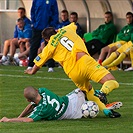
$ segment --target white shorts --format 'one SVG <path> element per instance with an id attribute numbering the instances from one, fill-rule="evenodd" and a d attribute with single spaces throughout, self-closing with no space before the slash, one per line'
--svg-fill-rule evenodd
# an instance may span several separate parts
<path id="1" fill-rule="evenodd" d="M 66 111 L 59 119 L 59 120 L 64 119 L 77 119 L 82 118 L 82 114 L 81 107 L 82 105 L 85 101 L 85 96 L 83 92 L 79 89 L 76 89 L 67 95 L 69 100 L 68 107 Z"/>

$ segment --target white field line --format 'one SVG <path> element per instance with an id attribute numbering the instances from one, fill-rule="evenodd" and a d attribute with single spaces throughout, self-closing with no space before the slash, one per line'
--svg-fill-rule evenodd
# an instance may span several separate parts
<path id="1" fill-rule="evenodd" d="M 28 78 L 32 79 L 30 78 L 34 79 L 38 78 L 36 79 L 45 79 L 50 80 L 48 79 L 55 80 L 60 80 L 71 81 L 71 79 L 63 78 L 58 78 L 46 77 L 32 76 L 31 75 L 27 76 L 15 75 L 10 75 L 4 74 L 0 74 L 0 77 L 8 77 L 21 78 Z"/>
<path id="2" fill-rule="evenodd" d="M 40 79 L 53 80 L 58 80 L 71 81 L 71 79 L 63 78 L 59 78 L 45 77 L 34 76 L 28 75 L 30 76 L 26 75 L 25 76 L 19 75 L 10 75 L 4 74 L 0 74 L 0 77 L 7 77 L 20 78 L 28 78 L 32 79 L 30 78 L 35 79 Z M 119 82 L 119 84 L 129 86 L 133 86 L 133 83 L 127 83 Z"/>

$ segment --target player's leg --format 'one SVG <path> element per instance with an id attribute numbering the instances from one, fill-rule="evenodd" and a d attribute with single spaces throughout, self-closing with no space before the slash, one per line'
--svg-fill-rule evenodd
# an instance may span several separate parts
<path id="1" fill-rule="evenodd" d="M 101 91 L 107 95 L 108 94 L 113 90 L 118 88 L 119 87 L 119 83 L 115 80 L 114 76 L 110 73 L 106 75 L 98 82 L 102 84 L 103 84 L 101 89 L 99 90 Z"/>
<path id="2" fill-rule="evenodd" d="M 133 68 L 133 44 L 130 49 L 130 55 L 132 68 Z"/>
<path id="3" fill-rule="evenodd" d="M 103 69 L 100 69 L 99 74 L 100 81 L 99 79 L 95 79 L 98 77 L 94 77 L 93 80 L 102 84 L 102 86 L 100 90 L 96 90 L 95 93 L 96 96 L 100 98 L 100 99 L 103 103 L 107 104 L 106 94 L 107 95 L 108 94 L 115 89 L 117 89 L 119 87 L 119 83 L 115 80 L 114 76 L 110 73 L 108 73 L 108 72 L 105 68 L 101 68 Z M 98 74 L 98 73 L 99 72 L 95 73 Z"/>
<path id="4" fill-rule="evenodd" d="M 126 56 L 130 54 L 130 47 L 132 46 L 132 42 L 131 41 L 127 43 L 126 43 L 117 50 L 116 52 L 120 53 L 119 57 L 111 63 L 108 65 L 106 65 L 106 69 L 107 68 L 118 65 L 118 63 L 119 65 L 121 61 L 122 62 L 126 57 Z"/>
<path id="5" fill-rule="evenodd" d="M 10 40 L 7 40 L 4 42 L 3 55 L 0 62 L 3 63 L 8 60 L 7 54 L 8 54 L 10 46 L 10 43 L 12 39 L 8 39 Z"/>
<path id="6" fill-rule="evenodd" d="M 117 48 L 118 47 L 114 46 L 112 47 L 108 50 L 107 59 L 111 54 L 111 53 L 117 50 Z"/>
<path id="7" fill-rule="evenodd" d="M 106 58 L 110 56 L 110 54 L 116 50 L 116 44 L 118 43 L 112 43 L 107 46 L 103 48 L 102 49 L 101 53 L 99 57 L 98 62 L 101 66 L 102 64 L 102 63 L 105 58 L 106 56 Z"/>
<path id="8" fill-rule="evenodd" d="M 105 59 L 108 52 L 110 48 L 108 47 L 110 46 L 105 46 L 107 47 L 102 48 L 101 52 L 99 56 L 98 62 L 101 66 L 103 60 Z"/>
<path id="9" fill-rule="evenodd" d="M 128 68 L 123 71 L 133 71 L 133 44 L 130 48 L 130 55 L 131 63 L 131 67 Z"/>
<path id="10" fill-rule="evenodd" d="M 86 94 L 89 100 L 96 102 L 98 105 L 100 110 L 107 116 L 111 117 L 112 118 L 116 118 L 121 116 L 118 112 L 114 112 L 114 111 L 107 108 L 104 103 L 101 102 L 98 97 L 94 96 L 94 89 L 93 88 L 87 93 Z"/>
<path id="11" fill-rule="evenodd" d="M 95 91 L 95 95 L 100 98 L 100 100 L 106 104 L 107 102 L 106 95 L 112 91 L 113 90 L 119 87 L 119 86 L 118 82 L 117 82 L 112 74 L 107 70 L 96 62 L 96 64 L 93 60 L 93 64 L 92 62 L 90 66 L 91 68 L 92 73 L 91 71 L 90 74 L 90 79 L 98 83 L 99 83 L 103 84 L 100 90 L 97 90 Z"/>
<path id="12" fill-rule="evenodd" d="M 92 71 L 87 69 L 89 69 L 88 67 L 91 62 L 91 58 L 93 62 L 93 59 L 95 63 L 96 62 L 98 64 L 93 58 L 92 57 L 88 57 L 88 55 L 86 55 L 84 56 L 78 60 L 78 61 L 71 72 L 70 71 L 69 76 L 78 88 L 79 88 L 86 93 L 86 96 L 88 100 L 90 100 L 94 101 L 98 104 L 100 109 L 103 111 L 103 109 L 106 109 L 106 106 L 95 96 L 94 95 L 94 91 L 90 83 L 89 82 L 89 78 L 88 74 L 89 76 L 88 72 Z M 88 64 L 85 63 L 88 62 Z"/>
<path id="13" fill-rule="evenodd" d="M 16 39 L 12 39 L 10 43 L 10 54 L 9 58 L 5 63 L 4 61 L 3 65 L 17 65 L 14 61 L 14 59 L 13 59 L 16 49 L 16 47 L 17 49 L 19 45 L 18 44 L 18 40 Z"/>
<path id="14" fill-rule="evenodd" d="M 85 101 L 85 94 L 78 88 L 74 90 L 73 91 L 66 95 L 68 97 L 69 101 L 67 109 L 65 113 L 62 117 L 66 119 L 73 119 L 82 118 L 83 115 L 82 114 L 81 107 L 82 105 Z"/>
<path id="15" fill-rule="evenodd" d="M 30 68 L 34 66 L 34 62 L 33 61 L 34 59 L 37 55 L 38 49 L 40 46 L 40 45 L 42 38 L 41 31 L 39 30 L 33 29 L 32 32 L 31 44 L 30 48 L 29 59 L 28 67 Z"/>
<path id="16" fill-rule="evenodd" d="M 20 42 L 19 45 L 19 49 L 20 53 L 24 52 L 26 50 L 25 43 L 24 42 Z"/>
<path id="17" fill-rule="evenodd" d="M 122 53 L 118 56 L 118 58 L 108 65 L 106 65 L 106 68 L 108 68 L 119 65 L 126 57 L 127 56 L 124 52 Z"/>
<path id="18" fill-rule="evenodd" d="M 107 46 L 111 47 L 110 48 L 108 52 L 107 59 L 111 54 L 111 53 L 115 51 L 126 43 L 125 41 L 118 41 L 114 43 L 113 43 Z"/>
<path id="19" fill-rule="evenodd" d="M 110 58 L 107 58 L 104 62 L 103 60 L 102 66 L 105 66 L 109 64 L 116 59 L 119 55 L 120 54 L 116 51 L 117 52 L 113 52 L 109 57 Z"/>
<path id="20" fill-rule="evenodd" d="M 88 100 L 96 102 L 98 105 L 100 110 L 103 111 L 105 108 L 106 110 L 106 108 L 105 104 L 100 101 L 99 98 L 94 95 L 94 91 L 93 87 L 88 91 L 86 91 L 86 96 Z"/>
<path id="21" fill-rule="evenodd" d="M 97 69 L 100 69 L 98 68 L 100 65 L 91 57 L 87 55 L 86 55 L 79 59 L 78 61 L 73 69 L 69 74 L 68 76 L 72 79 L 76 86 L 78 86 L 81 90 L 85 92 L 86 94 L 87 99 L 90 100 L 95 101 L 98 105 L 101 111 L 104 112 L 105 115 L 112 117 L 112 112 L 106 108 L 105 104 L 100 101 L 99 98 L 94 95 L 94 91 L 90 83 L 89 82 L 89 78 L 92 76 L 89 76 L 94 74 L 92 73 L 95 73 L 95 67 L 97 67 Z M 94 66 L 94 68 L 91 65 L 92 64 L 98 64 L 99 66 Z M 115 117 L 121 117 L 119 116 L 121 115 L 117 116 Z M 104 69 L 106 70 L 105 67 Z M 94 69 L 94 71 L 92 70 Z"/>
<path id="22" fill-rule="evenodd" d="M 10 56 L 12 60 L 13 58 L 17 48 L 19 47 L 18 40 L 12 40 L 11 42 L 10 51 Z"/>

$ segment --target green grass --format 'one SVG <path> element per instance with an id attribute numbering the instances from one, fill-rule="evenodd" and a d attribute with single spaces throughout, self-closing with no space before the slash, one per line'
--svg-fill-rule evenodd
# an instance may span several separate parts
<path id="1" fill-rule="evenodd" d="M 114 71 L 116 72 L 112 72 L 115 77 L 120 84 L 120 87 L 109 94 L 107 97 L 110 102 L 117 101 L 123 101 L 123 107 L 116 111 L 121 113 L 122 117 L 113 119 L 105 117 L 101 111 L 96 118 L 92 119 L 86 119 L 72 120 L 50 121 L 44 121 L 32 123 L 0 123 L 0 133 L 45 133 L 49 132 L 54 133 L 106 133 L 132 133 L 133 129 L 133 72 Z M 64 95 L 76 88 L 74 84 L 66 75 L 61 68 L 55 68 L 55 73 L 48 73 L 46 67 L 43 67 L 37 74 L 33 75 L 28 75 L 24 74 L 24 67 L 6 66 L 0 66 L 0 118 L 6 116 L 10 118 L 18 116 L 28 103 L 23 96 L 23 89 L 28 86 L 33 86 L 37 88 L 41 87 L 45 87 L 51 90 L 62 97 Z M 94 89 L 100 89 L 101 85 L 96 83 L 92 82 Z"/>

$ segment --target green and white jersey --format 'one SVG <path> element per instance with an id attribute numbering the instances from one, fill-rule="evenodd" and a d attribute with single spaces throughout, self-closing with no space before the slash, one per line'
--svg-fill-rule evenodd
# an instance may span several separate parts
<path id="1" fill-rule="evenodd" d="M 43 97 L 42 98 L 38 105 L 33 105 L 35 106 L 34 110 L 28 117 L 33 119 L 34 121 L 43 120 L 41 119 L 48 120 L 54 120 L 58 119 L 63 115 L 66 110 L 68 106 L 68 97 L 66 96 L 60 97 L 55 94 L 54 93 L 50 91 L 45 88 L 39 88 L 38 90 L 39 94 Z"/>

